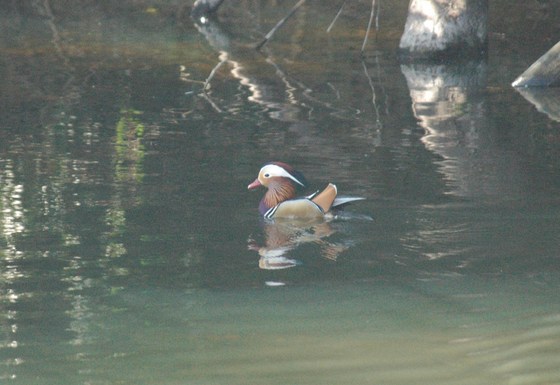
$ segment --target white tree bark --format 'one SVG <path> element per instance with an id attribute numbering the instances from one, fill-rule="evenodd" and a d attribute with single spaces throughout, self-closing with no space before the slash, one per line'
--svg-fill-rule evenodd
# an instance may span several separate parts
<path id="1" fill-rule="evenodd" d="M 513 82 L 512 87 L 560 87 L 560 41 L 548 51 L 534 63 L 521 75 Z"/>
<path id="2" fill-rule="evenodd" d="M 487 22 L 488 0 L 410 0 L 409 11 L 404 31 L 399 44 L 399 51 L 402 57 L 419 58 L 435 58 L 450 55 L 473 56 L 480 55 L 485 52 L 487 41 Z"/>

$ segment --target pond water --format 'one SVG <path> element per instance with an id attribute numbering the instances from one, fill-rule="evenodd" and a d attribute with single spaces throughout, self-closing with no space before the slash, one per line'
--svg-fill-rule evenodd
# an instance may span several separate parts
<path id="1" fill-rule="evenodd" d="M 178 1 L 68 2 L 52 1 L 2 3 L 0 53 L 0 383 L 14 384 L 560 384 L 560 116 L 556 91 L 520 92 L 510 87 L 511 82 L 556 41 L 558 13 L 551 1 L 491 2 L 489 54 L 486 60 L 438 64 L 398 64 L 395 53 L 409 1 L 378 2 L 378 29 L 371 32 L 363 57 L 360 53 L 371 2 L 348 2 L 329 33 L 325 32 L 340 5 L 309 1 L 259 53 L 252 48 L 293 5 L 287 2 L 243 1 L 234 6 L 225 3 L 217 21 L 197 26 L 188 16 L 189 7 Z M 332 220 L 307 225 L 262 222 L 256 208 L 263 192 L 246 191 L 262 164 L 270 160 L 286 161 L 304 173 L 314 189 L 334 181 L 342 194 L 366 197 Z"/>

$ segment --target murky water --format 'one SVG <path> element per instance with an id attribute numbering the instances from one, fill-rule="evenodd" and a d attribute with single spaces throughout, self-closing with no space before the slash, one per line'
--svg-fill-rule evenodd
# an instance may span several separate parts
<path id="1" fill-rule="evenodd" d="M 79 6 L 46 1 L 2 4 L 0 48 L 0 383 L 23 384 L 560 384 L 560 220 L 560 128 L 556 90 L 519 93 L 508 84 L 553 43 L 558 13 L 549 1 L 529 2 L 511 7 L 492 2 L 489 60 L 441 65 L 399 65 L 394 53 L 406 14 L 407 1 L 380 4 L 379 30 L 371 34 L 363 60 L 360 53 L 371 2 L 348 3 L 329 33 L 325 33 L 339 6 L 309 2 L 259 54 L 252 48 L 293 4 L 251 1 L 220 11 L 220 22 L 197 26 L 187 17 L 182 2 L 122 2 L 118 5 L 83 1 Z M 285 160 L 303 171 L 315 189 L 332 180 L 343 194 L 367 197 L 333 220 L 313 224 L 263 223 L 256 209 L 262 193 L 245 189 L 267 160 Z M 509 11 L 507 19 L 494 16 Z"/>

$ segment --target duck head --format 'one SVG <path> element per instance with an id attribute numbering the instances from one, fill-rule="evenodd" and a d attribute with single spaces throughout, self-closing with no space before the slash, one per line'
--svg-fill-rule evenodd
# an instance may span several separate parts
<path id="1" fill-rule="evenodd" d="M 287 200 L 295 198 L 297 189 L 306 186 L 306 181 L 302 173 L 296 170 L 288 164 L 280 162 L 272 162 L 265 165 L 261 168 L 257 177 L 253 182 L 248 185 L 248 189 L 255 189 L 262 186 L 268 189 L 265 195 L 262 199 L 259 206 L 259 211 L 263 214 L 272 207 Z"/>

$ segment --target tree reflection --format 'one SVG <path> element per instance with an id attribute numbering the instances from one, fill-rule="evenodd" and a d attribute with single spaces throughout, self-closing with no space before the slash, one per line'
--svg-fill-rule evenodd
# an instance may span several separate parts
<path id="1" fill-rule="evenodd" d="M 81 353 L 83 346 L 96 339 L 90 328 L 97 297 L 112 294 L 117 287 L 110 279 L 129 273 L 118 260 L 128 251 L 122 237 L 126 223 L 125 209 L 141 203 L 136 192 L 143 181 L 145 150 L 142 142 L 146 134 L 157 135 L 153 127 L 142 121 L 142 112 L 132 107 L 128 89 L 133 80 L 131 76 L 112 76 L 120 70 L 95 70 L 95 60 L 84 63 L 80 60 L 89 48 L 86 44 L 74 42 L 67 37 L 73 33 L 71 26 L 54 17 L 49 1 L 33 3 L 40 9 L 31 7 L 28 21 L 41 31 L 43 41 L 33 46 L 25 23 L 18 23 L 19 18 L 2 17 L 4 31 L 12 30 L 0 40 L 6 51 L 2 61 L 4 79 L 1 90 L 3 104 L 0 152 L 0 327 L 2 331 L 3 369 L 0 380 L 17 378 L 20 365 L 33 365 L 29 350 L 32 346 L 40 346 L 54 334 L 60 334 Z M 21 39 L 23 47 L 9 47 L 13 39 Z M 29 322 L 30 314 L 38 314 L 42 322 Z M 104 99 L 99 96 L 109 93 L 111 97 Z"/>
<path id="2" fill-rule="evenodd" d="M 484 188 L 484 183 L 479 183 L 476 163 L 481 161 L 480 144 L 485 113 L 484 106 L 480 96 L 486 83 L 486 64 L 482 61 L 449 65 L 413 64 L 400 66 L 406 78 L 412 101 L 412 109 L 421 126 L 426 130 L 421 140 L 428 150 L 440 156 L 439 169 L 446 181 L 449 193 L 461 196 L 476 194 L 475 189 Z"/>

